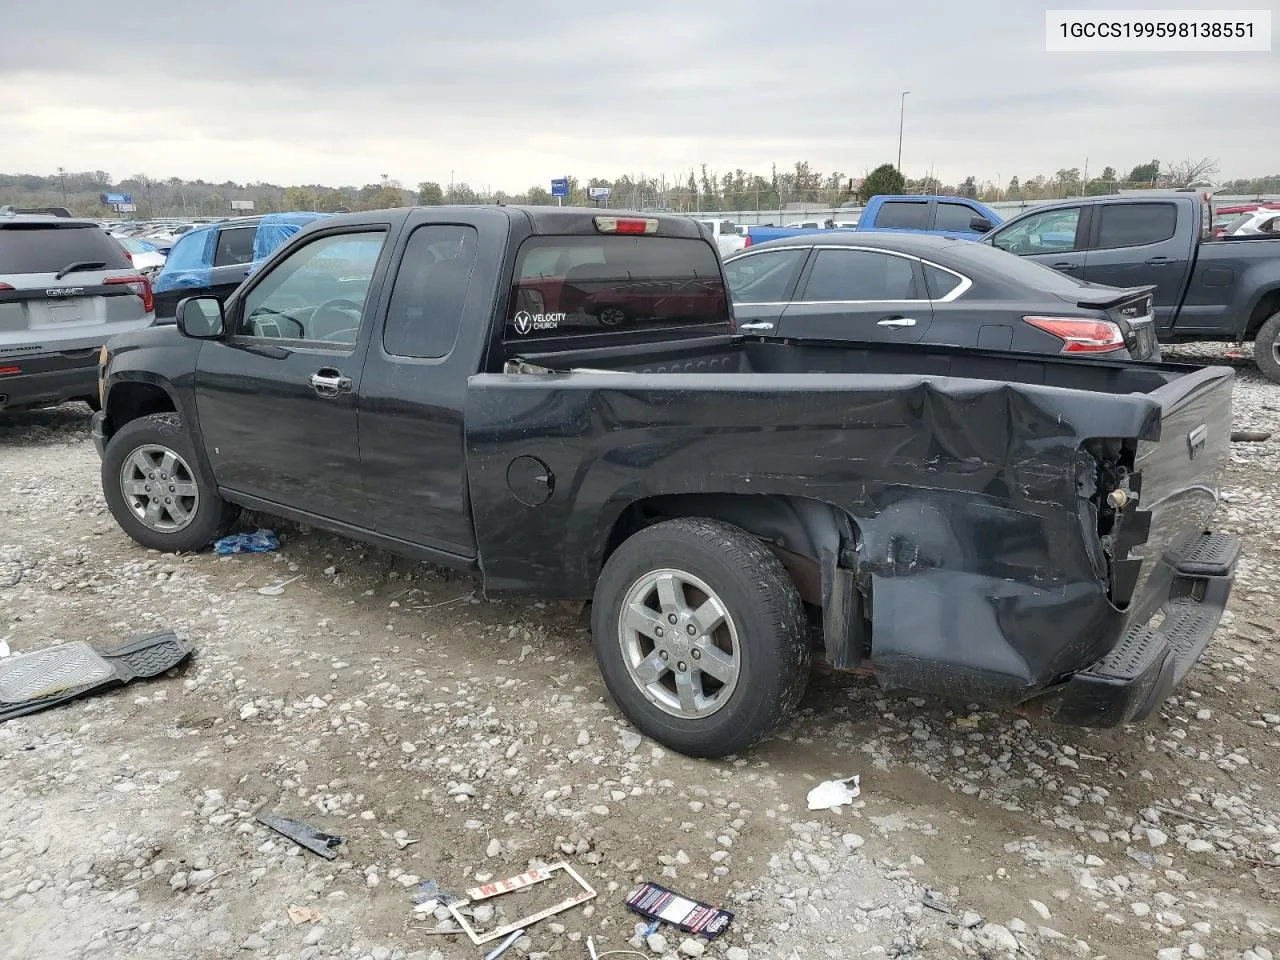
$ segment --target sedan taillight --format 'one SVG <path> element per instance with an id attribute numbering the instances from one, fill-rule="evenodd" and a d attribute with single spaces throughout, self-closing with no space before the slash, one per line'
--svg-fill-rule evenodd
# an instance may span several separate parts
<path id="1" fill-rule="evenodd" d="M 139 275 L 137 276 L 115 277 L 107 278 L 105 283 L 109 285 L 124 284 L 142 299 L 145 313 L 150 313 L 154 312 L 154 296 L 150 281 L 147 277 Z"/>
<path id="2" fill-rule="evenodd" d="M 1065 318 L 1026 316 L 1024 320 L 1033 326 L 1061 339 L 1064 343 L 1061 353 L 1105 353 L 1122 349 L 1125 345 L 1123 335 L 1118 325 L 1109 321 L 1074 318 Z"/>

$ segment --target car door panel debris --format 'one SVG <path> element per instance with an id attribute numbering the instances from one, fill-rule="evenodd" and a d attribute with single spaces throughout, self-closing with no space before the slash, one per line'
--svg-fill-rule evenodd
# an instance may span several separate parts
<path id="1" fill-rule="evenodd" d="M 321 857 L 333 861 L 337 856 L 336 847 L 344 842 L 344 837 L 323 832 L 303 821 L 263 812 L 258 814 L 256 819 L 261 823 Z"/>

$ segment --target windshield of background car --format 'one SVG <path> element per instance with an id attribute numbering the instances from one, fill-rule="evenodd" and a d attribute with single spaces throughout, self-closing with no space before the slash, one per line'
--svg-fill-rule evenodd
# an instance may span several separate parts
<path id="1" fill-rule="evenodd" d="M 13 222 L 0 227 L 0 275 L 56 273 L 74 262 L 104 262 L 106 270 L 129 270 L 130 264 L 119 244 L 94 224 L 59 225 L 36 222 Z"/>
<path id="2" fill-rule="evenodd" d="M 529 238 L 520 248 L 504 337 L 509 342 L 591 334 L 697 327 L 717 327 L 714 332 L 728 333 L 731 322 L 728 301 L 716 249 L 705 241 L 670 237 L 598 235 L 594 236 L 550 236 Z"/>

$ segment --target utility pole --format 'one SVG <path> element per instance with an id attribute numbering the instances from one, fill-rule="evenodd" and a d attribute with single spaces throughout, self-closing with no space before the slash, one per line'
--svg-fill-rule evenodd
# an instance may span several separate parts
<path id="1" fill-rule="evenodd" d="M 65 178 L 65 169 L 60 166 L 57 169 L 59 175 L 61 186 L 61 191 L 63 202 L 63 206 L 66 207 L 67 201 Z"/>
<path id="2" fill-rule="evenodd" d="M 897 170 L 901 175 L 902 148 L 905 105 L 905 98 L 911 91 L 904 91 L 901 93 L 900 106 L 900 121 L 898 151 Z"/>

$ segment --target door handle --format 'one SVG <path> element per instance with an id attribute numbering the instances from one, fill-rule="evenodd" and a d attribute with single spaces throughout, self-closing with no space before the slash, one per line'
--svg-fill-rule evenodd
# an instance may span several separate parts
<path id="1" fill-rule="evenodd" d="M 1068 271 L 1078 269 L 1078 265 L 1073 263 L 1065 262 L 1060 262 L 1052 265 L 1055 270 Z"/>
<path id="2" fill-rule="evenodd" d="M 350 391 L 352 387 L 352 379 L 342 375 L 340 371 L 334 368 L 323 368 L 309 377 L 309 383 L 316 393 L 324 397 L 338 397 L 341 393 Z"/>
<path id="3" fill-rule="evenodd" d="M 745 323 L 739 325 L 739 330 L 744 333 L 766 333 L 771 332 L 774 328 L 774 323 L 769 321 L 754 321 Z"/>
<path id="4" fill-rule="evenodd" d="M 1146 265 L 1157 266 L 1161 266 L 1166 265 L 1171 262 L 1169 257 L 1158 256 L 1157 257 L 1153 257 L 1145 261 Z"/>
<path id="5" fill-rule="evenodd" d="M 915 326 L 917 322 L 915 319 L 904 317 L 887 317 L 877 321 L 877 325 L 889 328 L 907 328 Z"/>

